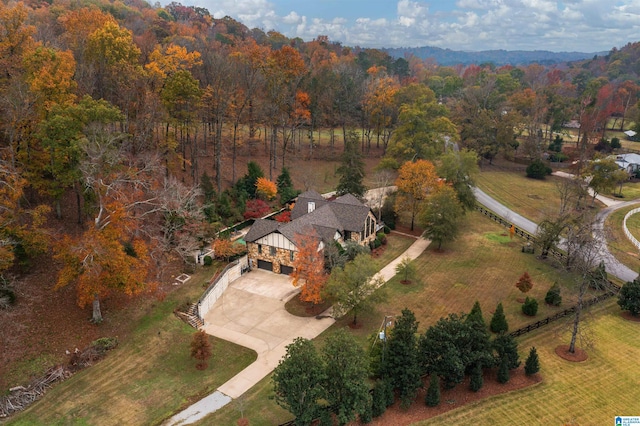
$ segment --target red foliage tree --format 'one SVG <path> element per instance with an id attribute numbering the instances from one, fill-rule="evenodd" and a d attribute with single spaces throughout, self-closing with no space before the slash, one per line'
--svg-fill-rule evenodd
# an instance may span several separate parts
<path id="1" fill-rule="evenodd" d="M 517 288 L 524 293 L 526 293 L 532 289 L 533 285 L 530 275 L 525 271 L 516 284 Z"/>
<path id="2" fill-rule="evenodd" d="M 243 215 L 245 219 L 256 218 L 260 218 L 264 216 L 269 213 L 271 209 L 268 204 L 264 201 L 259 199 L 251 199 L 247 201 L 245 211 Z"/>
<path id="3" fill-rule="evenodd" d="M 291 220 L 291 212 L 289 211 L 285 211 L 275 216 L 275 220 L 282 223 L 290 222 Z"/>
<path id="4" fill-rule="evenodd" d="M 205 370 L 208 366 L 208 361 L 212 354 L 212 346 L 209 340 L 209 336 L 203 331 L 197 331 L 193 336 L 191 344 L 191 357 L 195 358 L 198 362 L 195 367 L 199 370 Z"/>

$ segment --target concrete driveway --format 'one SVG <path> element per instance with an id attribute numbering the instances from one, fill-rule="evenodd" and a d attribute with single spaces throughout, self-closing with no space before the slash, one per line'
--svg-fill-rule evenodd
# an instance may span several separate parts
<path id="1" fill-rule="evenodd" d="M 292 285 L 290 277 L 258 269 L 254 269 L 231 284 L 205 317 L 204 331 L 212 335 L 255 350 L 259 356 L 256 361 L 217 390 L 234 399 L 239 397 L 252 386 L 271 372 L 286 353 L 286 347 L 297 337 L 312 339 L 334 323 L 334 318 L 324 318 L 319 320 L 314 317 L 303 318 L 290 315 L 284 308 L 285 303 L 300 291 Z"/>

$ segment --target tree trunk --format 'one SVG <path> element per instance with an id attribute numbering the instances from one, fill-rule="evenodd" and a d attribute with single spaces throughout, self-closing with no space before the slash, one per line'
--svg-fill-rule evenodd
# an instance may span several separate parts
<path id="1" fill-rule="evenodd" d="M 93 305 L 93 309 L 92 322 L 97 324 L 102 322 L 103 318 L 101 313 L 100 302 L 97 294 L 94 295 Z"/>
<path id="2" fill-rule="evenodd" d="M 568 351 L 573 354 L 575 351 L 575 346 L 577 338 L 579 331 L 579 326 L 581 318 L 581 313 L 583 305 L 583 301 L 588 285 L 588 281 L 586 277 L 584 277 L 580 287 L 577 304 L 576 305 L 576 310 L 574 318 L 571 339 Z"/>

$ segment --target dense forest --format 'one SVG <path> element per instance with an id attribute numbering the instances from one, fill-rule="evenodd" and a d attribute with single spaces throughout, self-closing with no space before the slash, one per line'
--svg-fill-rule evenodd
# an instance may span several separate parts
<path id="1" fill-rule="evenodd" d="M 575 156 L 587 156 L 609 125 L 623 130 L 638 119 L 637 99 L 640 68 L 640 42 L 588 60 L 554 65 L 497 66 L 493 64 L 444 66 L 410 55 L 396 59 L 381 50 L 344 46 L 321 35 L 309 43 L 274 32 L 248 28 L 230 17 L 215 20 L 206 9 L 173 3 L 161 8 L 139 0 L 57 0 L 21 3 L 2 1 L 0 7 L 0 272 L 4 280 L 31 257 L 49 252 L 59 266 L 55 287 L 76 286 L 79 306 L 94 304 L 94 319 L 100 317 L 99 299 L 113 290 L 133 295 L 152 285 L 167 260 L 185 258 L 209 241 L 217 230 L 242 218 L 255 192 L 256 175 L 244 174 L 246 163 L 238 163 L 239 154 L 260 147 L 269 160 L 265 178 L 274 181 L 285 174 L 287 158 L 294 155 L 317 156 L 314 136 L 319 128 L 329 133 L 331 145 L 340 150 L 355 130 L 362 153 L 382 152 L 382 166 L 397 170 L 406 160 L 437 158 L 452 141 L 490 161 L 499 155 L 539 158 L 568 121 L 580 122 Z M 210 166 L 202 166 L 203 154 L 212 158 Z M 78 226 L 59 226 L 61 220 Z"/>

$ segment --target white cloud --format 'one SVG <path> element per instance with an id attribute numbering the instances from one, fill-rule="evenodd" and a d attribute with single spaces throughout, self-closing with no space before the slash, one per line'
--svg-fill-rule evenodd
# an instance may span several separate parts
<path id="1" fill-rule="evenodd" d="M 305 16 L 301 9 L 288 11 L 284 16 L 278 16 L 272 3 L 266 0 L 187 0 L 187 4 L 197 4 L 208 9 L 217 18 L 229 15 L 241 21 L 250 28 L 257 27 L 267 30 L 274 29 L 292 37 L 300 37 L 309 41 L 321 34 L 347 45 L 358 45 L 368 47 L 404 47 L 429 45 L 459 50 L 480 50 L 493 49 L 524 50 L 545 49 L 557 51 L 577 51 L 594 52 L 622 46 L 631 41 L 640 41 L 640 0 L 618 0 L 614 4 L 601 0 L 566 0 L 559 2 L 548 0 L 457 0 L 452 11 L 443 7 L 432 12 L 428 2 L 421 0 L 397 0 L 396 5 L 396 16 L 388 16 L 383 18 L 367 16 L 366 7 L 359 10 L 360 17 L 348 20 L 344 18 L 323 19 L 315 16 Z"/>

